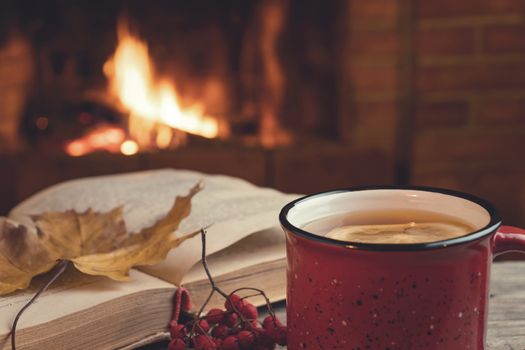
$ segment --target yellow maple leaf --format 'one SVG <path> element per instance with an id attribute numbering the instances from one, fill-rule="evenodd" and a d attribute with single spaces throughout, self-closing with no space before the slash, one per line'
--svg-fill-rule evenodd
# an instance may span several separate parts
<path id="1" fill-rule="evenodd" d="M 27 228 L 8 220 L 0 221 L 0 295 L 27 288 L 34 276 L 49 271 L 61 260 L 71 261 L 78 270 L 87 274 L 106 276 L 115 280 L 126 280 L 129 276 L 129 271 L 133 266 L 154 264 L 163 260 L 171 249 L 179 245 L 185 240 L 194 236 L 197 232 L 179 237 L 174 233 L 178 228 L 182 220 L 190 214 L 192 197 L 203 188 L 200 182 L 185 196 L 177 196 L 172 207 L 166 215 L 151 226 L 133 234 L 127 233 L 123 217 L 122 206 L 105 213 L 95 212 L 89 209 L 81 214 L 72 210 L 61 212 L 48 212 L 32 217 L 36 224 L 37 234 L 29 232 Z"/>

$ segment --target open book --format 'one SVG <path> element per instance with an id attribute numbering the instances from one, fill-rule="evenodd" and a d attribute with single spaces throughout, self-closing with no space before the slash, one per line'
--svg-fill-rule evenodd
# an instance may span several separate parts
<path id="1" fill-rule="evenodd" d="M 103 212 L 124 204 L 124 218 L 129 232 L 136 232 L 152 224 L 169 210 L 176 195 L 185 195 L 191 187 L 200 180 L 204 180 L 205 188 L 193 198 L 191 215 L 181 223 L 178 234 L 188 233 L 207 226 L 207 250 L 209 267 L 217 284 L 227 292 L 245 286 L 262 288 L 273 302 L 285 298 L 285 259 L 284 238 L 278 225 L 278 212 L 283 205 L 297 196 L 257 187 L 243 180 L 225 176 L 214 176 L 190 171 L 165 169 L 127 174 L 87 178 L 62 183 L 40 192 L 26 200 L 12 210 L 7 218 L 0 218 L 0 226 L 6 219 L 34 228 L 30 216 L 38 213 L 71 209 L 83 211 L 89 208 Z M 83 275 L 71 268 L 54 283 L 22 316 L 17 329 L 17 349 L 114 349 L 130 346 L 145 339 L 152 339 L 166 331 L 172 312 L 172 299 L 177 286 L 181 284 L 190 290 L 195 305 L 200 306 L 211 289 L 200 261 L 201 247 L 200 235 L 184 242 L 170 252 L 166 260 L 159 264 L 132 270 L 130 282 L 116 282 L 104 277 Z M 16 314 L 48 277 L 44 275 L 34 279 L 29 289 L 0 297 L 0 350 L 10 349 L 9 331 Z M 224 302 L 218 298 L 211 301 L 210 308 Z M 254 304 L 262 304 L 262 300 L 255 299 Z"/>

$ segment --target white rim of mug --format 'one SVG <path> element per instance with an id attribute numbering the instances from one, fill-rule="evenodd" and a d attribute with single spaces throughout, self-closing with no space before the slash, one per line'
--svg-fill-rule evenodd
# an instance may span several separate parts
<path id="1" fill-rule="evenodd" d="M 467 243 L 480 239 L 496 231 L 501 224 L 501 220 L 494 206 L 489 202 L 474 195 L 463 192 L 441 188 L 421 186 L 358 186 L 321 192 L 301 197 L 285 205 L 278 216 L 281 224 L 284 229 L 310 240 L 337 246 L 341 246 L 354 249 L 376 251 L 418 251 L 434 249 L 440 249 Z M 375 190 L 411 190 L 436 193 L 457 197 L 477 204 L 487 211 L 490 217 L 488 224 L 466 235 L 450 239 L 432 242 L 404 244 L 394 244 L 353 242 L 338 240 L 315 234 L 304 230 L 290 223 L 288 219 L 288 214 L 290 210 L 301 203 L 315 198 L 348 192 L 365 191 L 373 191 Z"/>

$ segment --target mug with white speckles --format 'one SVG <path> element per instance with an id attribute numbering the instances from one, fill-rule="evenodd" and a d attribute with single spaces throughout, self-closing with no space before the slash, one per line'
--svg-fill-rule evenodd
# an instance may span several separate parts
<path id="1" fill-rule="evenodd" d="M 287 238 L 288 281 L 287 300 L 288 349 L 299 349 L 392 350 L 450 350 L 484 350 L 487 320 L 490 268 L 493 257 L 511 251 L 525 252 L 525 230 L 501 225 L 501 221 L 492 205 L 484 200 L 461 192 L 425 187 L 387 187 L 383 186 L 342 189 L 307 196 L 291 202 L 281 210 L 280 219 Z M 458 218 L 476 228 L 467 235 L 437 242 L 408 244 L 380 244 L 339 241 L 302 230 L 307 223 L 333 215 L 376 209 L 421 210 Z"/>

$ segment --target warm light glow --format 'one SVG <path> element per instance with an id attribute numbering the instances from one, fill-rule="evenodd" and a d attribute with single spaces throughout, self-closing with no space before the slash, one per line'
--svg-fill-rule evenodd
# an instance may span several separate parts
<path id="1" fill-rule="evenodd" d="M 49 121 L 47 117 L 38 117 L 36 120 L 36 125 L 38 129 L 43 130 L 47 129 Z"/>
<path id="2" fill-rule="evenodd" d="M 129 111 L 129 134 L 137 143 L 141 147 L 149 147 L 153 139 L 155 145 L 160 148 L 166 148 L 170 146 L 173 132 L 167 130 L 166 126 L 208 138 L 218 137 L 219 127 L 217 119 L 206 115 L 202 105 L 196 104 L 184 109 L 181 105 L 173 83 L 167 80 L 160 80 L 155 77 L 154 67 L 149 55 L 147 45 L 138 38 L 130 34 L 126 23 L 120 21 L 118 31 L 118 46 L 113 57 L 104 66 L 104 71 L 110 82 L 110 92 L 118 97 L 124 108 Z"/>
<path id="3" fill-rule="evenodd" d="M 65 148 L 66 152 L 70 155 L 76 157 L 89 153 L 89 151 L 85 143 L 81 141 L 77 140 L 74 141 L 69 143 L 68 143 Z"/>
<path id="4" fill-rule="evenodd" d="M 66 144 L 65 149 L 68 154 L 72 156 L 81 156 L 99 150 L 103 150 L 115 153 L 120 152 L 120 148 L 126 137 L 125 131 L 117 127 L 105 125 L 101 125 L 92 130 L 82 137 Z"/>
<path id="5" fill-rule="evenodd" d="M 207 115 L 203 104 L 198 103 L 188 106 L 183 106 L 172 81 L 156 78 L 154 66 L 145 43 L 130 33 L 126 21 L 120 21 L 118 29 L 118 45 L 113 56 L 103 65 L 104 74 L 109 78 L 109 92 L 119 101 L 123 111 L 128 111 L 127 130 L 117 126 L 102 125 L 90 131 L 80 138 L 69 142 L 65 146 L 66 152 L 72 156 L 81 156 L 98 150 L 102 150 L 127 155 L 133 155 L 143 149 L 164 149 L 178 147 L 186 142 L 187 132 L 209 138 L 219 137 L 219 125 L 217 119 Z M 83 114 L 78 117 L 82 123 L 88 123 L 93 118 L 88 114 Z M 47 119 L 37 121 L 37 127 L 43 129 L 47 127 Z M 225 136 L 225 130 L 220 131 Z"/>
<path id="6" fill-rule="evenodd" d="M 125 155 L 132 155 L 137 153 L 139 149 L 139 147 L 137 143 L 135 141 L 131 140 L 126 140 L 121 144 L 120 149 L 121 153 Z"/>
<path id="7" fill-rule="evenodd" d="M 169 147 L 172 142 L 173 136 L 173 131 L 170 127 L 164 126 L 160 126 L 157 130 L 156 140 L 156 144 L 158 148 L 163 149 Z"/>

